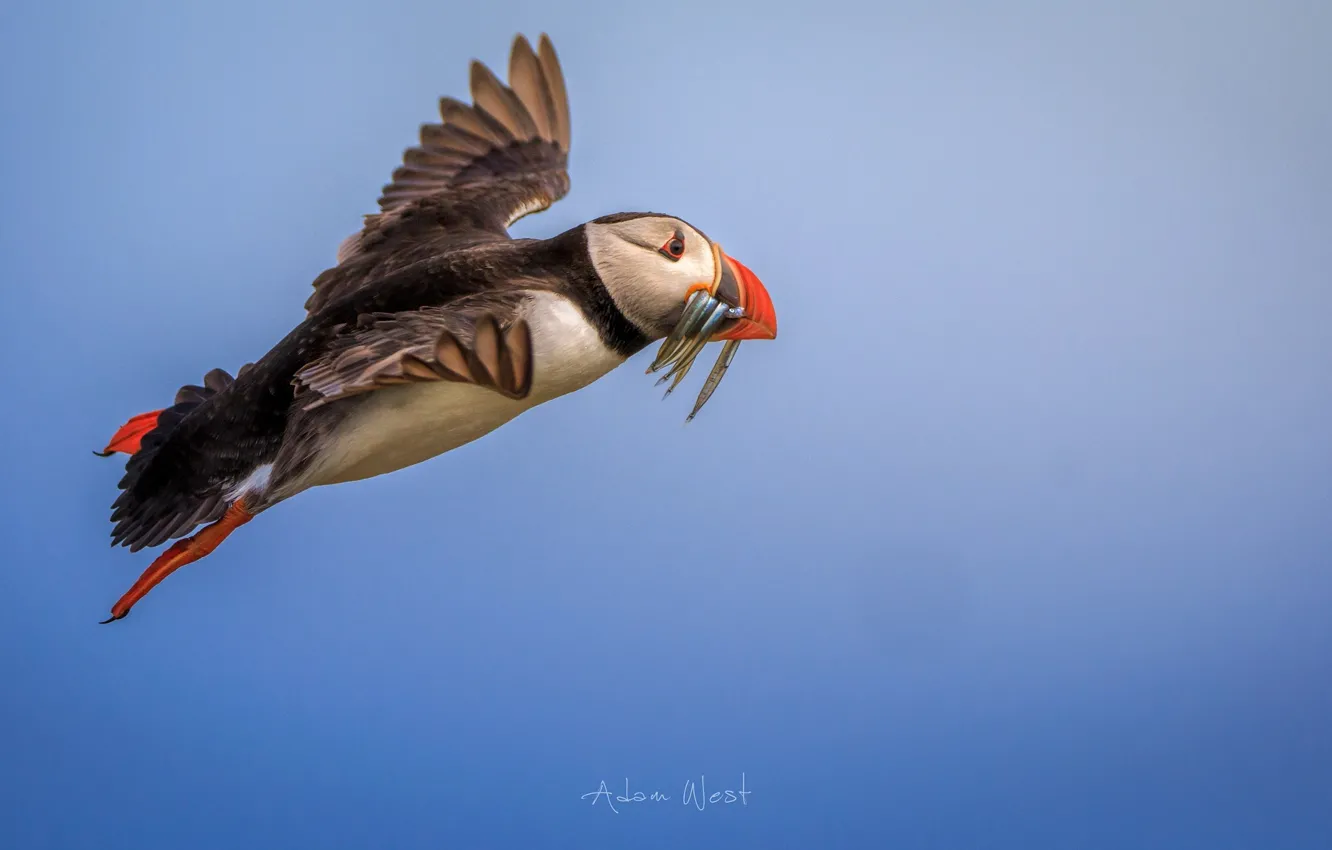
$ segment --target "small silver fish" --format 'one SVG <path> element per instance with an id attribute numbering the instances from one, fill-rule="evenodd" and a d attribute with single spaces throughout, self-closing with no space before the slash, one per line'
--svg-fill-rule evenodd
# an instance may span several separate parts
<path id="1" fill-rule="evenodd" d="M 734 258 L 727 256 L 715 242 L 712 246 L 715 275 L 710 285 L 697 284 L 687 299 L 679 320 L 663 342 L 646 373 L 667 369 L 656 385 L 671 381 L 662 398 L 668 397 L 683 380 L 706 344 L 715 339 L 725 343 L 686 421 L 692 421 L 716 390 L 733 360 L 741 341 L 748 339 L 775 339 L 777 331 L 776 315 L 768 293 L 754 273 Z"/>
<path id="2" fill-rule="evenodd" d="M 663 343 L 647 372 L 651 374 L 669 366 L 666 373 L 657 381 L 658 385 L 672 380 L 662 399 L 668 397 L 687 375 L 697 357 L 725 320 L 743 317 L 743 310 L 730 306 L 701 290 L 692 295 L 675 327 Z M 720 356 L 713 368 L 686 422 L 691 421 L 711 396 L 723 377 L 739 346 L 740 340 L 728 340 L 724 345 Z"/>

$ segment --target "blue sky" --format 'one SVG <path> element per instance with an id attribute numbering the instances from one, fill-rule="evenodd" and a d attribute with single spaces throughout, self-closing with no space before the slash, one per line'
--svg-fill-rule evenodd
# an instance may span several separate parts
<path id="1" fill-rule="evenodd" d="M 5 291 L 2 546 L 0 844 L 18 848 L 557 847 L 1324 848 L 1332 838 L 1332 238 L 1332 12 L 1326 3 L 864 4 L 685 3 L 668 4 L 226 3 L 13 3 L 0 13 Z M 745 347 L 703 415 L 682 428 L 699 377 L 665 404 L 643 372 L 647 356 L 455 453 L 393 476 L 306 493 L 246 526 L 206 562 L 180 571 L 116 626 L 95 625 L 150 559 L 106 546 L 119 463 L 90 456 L 128 415 L 164 405 L 179 385 L 258 356 L 300 319 L 310 280 L 331 262 L 441 94 L 463 95 L 470 57 L 502 67 L 513 33 L 552 33 L 572 91 L 573 193 L 518 232 L 543 236 L 618 209 L 670 211 L 696 223 L 764 278 L 781 316 L 781 339 Z M 746 806 L 681 806 L 685 780 L 735 787 L 744 773 Z M 626 780 L 674 799 L 608 809 L 581 796 Z"/>

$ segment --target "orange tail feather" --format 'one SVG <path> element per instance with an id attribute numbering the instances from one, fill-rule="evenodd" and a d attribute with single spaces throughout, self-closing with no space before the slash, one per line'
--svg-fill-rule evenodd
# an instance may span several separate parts
<path id="1" fill-rule="evenodd" d="M 142 438 L 156 427 L 159 416 L 164 410 L 156 410 L 134 416 L 117 430 L 104 450 L 94 453 L 106 458 L 117 451 L 132 455 L 140 450 Z"/>
<path id="2" fill-rule="evenodd" d="M 108 623 L 125 617 L 133 606 L 171 573 L 182 566 L 199 560 L 211 553 L 234 529 L 247 522 L 255 516 L 244 507 L 243 500 L 237 500 L 227 510 L 221 519 L 207 526 L 191 537 L 177 541 L 153 561 L 133 586 L 112 606 L 110 618 L 101 622 Z"/>

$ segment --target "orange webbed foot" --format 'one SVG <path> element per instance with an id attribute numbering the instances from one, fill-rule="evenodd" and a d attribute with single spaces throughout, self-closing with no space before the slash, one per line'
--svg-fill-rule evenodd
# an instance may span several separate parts
<path id="1" fill-rule="evenodd" d="M 97 456 L 108 457 L 117 452 L 121 452 L 132 455 L 140 451 L 142 438 L 156 428 L 158 418 L 164 410 L 156 410 L 134 416 L 117 430 L 105 448 L 101 452 L 93 451 Z"/>
<path id="2" fill-rule="evenodd" d="M 177 541 L 153 561 L 136 582 L 112 607 L 110 617 L 100 624 L 113 622 L 126 616 L 134 605 L 170 574 L 182 566 L 199 560 L 208 555 L 236 528 L 252 519 L 254 515 L 245 508 L 242 500 L 237 500 L 227 510 L 221 519 L 207 526 L 191 537 Z"/>

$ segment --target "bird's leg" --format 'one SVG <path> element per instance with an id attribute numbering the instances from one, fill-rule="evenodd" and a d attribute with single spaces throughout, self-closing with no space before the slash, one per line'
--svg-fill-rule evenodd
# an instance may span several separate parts
<path id="1" fill-rule="evenodd" d="M 219 520 L 207 526 L 191 537 L 177 541 L 153 561 L 136 582 L 111 609 L 111 617 L 101 622 L 108 623 L 125 617 L 133 606 L 166 577 L 180 567 L 201 559 L 210 553 L 236 528 L 252 519 L 254 515 L 245 508 L 242 499 L 231 504 Z"/>

